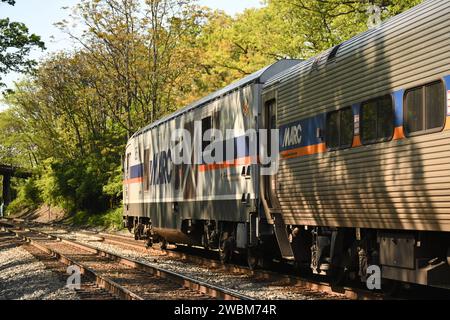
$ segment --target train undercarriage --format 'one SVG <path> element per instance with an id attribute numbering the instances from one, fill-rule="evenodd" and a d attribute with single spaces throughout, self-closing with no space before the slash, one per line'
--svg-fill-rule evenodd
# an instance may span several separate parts
<path id="1" fill-rule="evenodd" d="M 351 228 L 314 227 L 302 226 L 286 226 L 289 242 L 293 255 L 289 262 L 297 267 L 301 274 L 309 273 L 327 276 L 332 284 L 342 284 L 349 280 L 359 280 L 374 289 L 379 289 L 383 286 L 388 287 L 410 283 L 439 287 L 450 288 L 450 234 L 442 232 L 423 232 L 382 230 Z M 190 246 L 197 246 L 210 250 L 218 251 L 223 262 L 230 262 L 237 259 L 246 260 L 250 268 L 268 268 L 273 261 L 281 261 L 282 257 L 273 226 L 261 221 L 256 224 L 219 221 L 193 220 L 184 220 L 178 233 L 153 227 L 149 218 L 127 217 L 124 224 L 135 236 L 136 240 L 146 239 L 148 247 L 159 242 L 164 250 L 168 244 L 186 244 Z M 381 272 L 378 280 L 376 270 Z"/>
<path id="2" fill-rule="evenodd" d="M 246 258 L 249 267 L 253 268 L 265 266 L 273 259 L 281 259 L 278 253 L 277 244 L 272 232 L 259 232 L 258 237 L 255 230 L 250 230 L 251 226 L 247 223 L 239 223 L 223 221 L 205 220 L 184 220 L 179 231 L 156 228 L 153 227 L 149 218 L 127 217 L 124 221 L 125 226 L 130 232 L 134 234 L 136 240 L 147 240 L 147 246 L 152 246 L 159 243 L 163 250 L 170 244 L 180 244 L 201 247 L 207 250 L 214 250 L 219 252 L 220 258 L 224 263 L 232 261 L 239 257 L 239 259 Z M 268 225 L 267 229 L 272 229 Z"/>
<path id="3" fill-rule="evenodd" d="M 296 261 L 304 267 L 309 266 L 313 273 L 329 275 L 332 282 L 340 283 L 348 279 L 359 279 L 364 282 L 377 280 L 371 271 L 380 270 L 380 280 L 384 283 L 411 283 L 429 286 L 442 287 L 449 287 L 450 281 L 450 237 L 449 233 L 429 232 L 420 232 L 364 229 L 354 228 L 310 228 L 302 226 L 291 228 L 291 243 Z M 381 283 L 374 287 L 380 288 Z M 367 283 L 369 286 L 376 283 Z"/>

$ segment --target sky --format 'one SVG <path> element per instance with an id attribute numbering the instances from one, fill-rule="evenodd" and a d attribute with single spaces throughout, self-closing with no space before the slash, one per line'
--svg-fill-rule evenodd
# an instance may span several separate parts
<path id="1" fill-rule="evenodd" d="M 38 60 L 43 58 L 50 53 L 71 48 L 71 43 L 66 35 L 53 25 L 55 23 L 61 21 L 69 16 L 70 9 L 62 9 L 73 7 L 79 0 L 16 0 L 16 6 L 10 6 L 4 3 L 0 3 L 0 18 L 9 17 L 11 21 L 16 21 L 25 23 L 31 32 L 39 35 L 46 44 L 47 50 L 43 52 L 37 51 L 32 53 L 32 58 Z M 223 10 L 229 14 L 234 15 L 245 10 L 247 8 L 261 7 L 261 0 L 198 0 L 199 4 L 215 9 Z M 22 75 L 14 74 L 10 74 L 2 77 L 4 82 L 8 87 L 12 87 L 14 82 L 20 79 Z M 0 103 L 0 111 L 6 107 Z"/>

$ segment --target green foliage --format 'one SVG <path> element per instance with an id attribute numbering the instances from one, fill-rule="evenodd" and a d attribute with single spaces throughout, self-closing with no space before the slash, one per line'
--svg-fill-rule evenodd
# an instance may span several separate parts
<path id="1" fill-rule="evenodd" d="M 11 72 L 29 72 L 38 64 L 33 60 L 27 58 L 33 48 L 45 49 L 45 44 L 41 41 L 40 37 L 34 34 L 29 34 L 29 31 L 25 24 L 11 21 L 7 18 L 0 19 L 0 87 L 5 85 L 1 81 L 1 75 Z M 14 5 L 16 1 L 10 0 L 3 0 L 0 2 L 5 2 L 10 5 Z"/>
<path id="2" fill-rule="evenodd" d="M 25 210 L 32 210 L 37 209 L 42 202 L 41 195 L 41 191 L 38 187 L 35 178 L 30 178 L 24 181 L 18 181 L 15 187 L 17 195 L 14 201 L 9 205 L 7 210 L 8 214 L 12 214 L 21 212 Z"/>
<path id="3" fill-rule="evenodd" d="M 109 174 L 108 182 L 103 186 L 103 193 L 108 196 L 110 197 L 111 201 L 111 208 L 112 206 L 120 204 L 123 190 L 123 177 L 122 166 L 119 166 Z"/>
<path id="4" fill-rule="evenodd" d="M 123 227 L 123 222 L 122 218 L 123 214 L 123 208 L 115 208 L 107 211 L 101 214 L 90 214 L 85 211 L 80 211 L 73 215 L 69 220 L 72 224 L 81 226 L 100 227 L 105 227 L 109 229 L 117 230 L 121 230 Z"/>
<path id="5" fill-rule="evenodd" d="M 128 139 L 136 130 L 181 107 L 269 64 L 283 58 L 309 58 L 367 29 L 368 5 L 376 3 L 383 8 L 383 18 L 397 14 L 416 4 L 421 0 L 267 0 L 263 8 L 247 10 L 234 18 L 222 12 L 196 6 L 195 1 L 162 0 L 154 1 L 126 0 L 80 0 L 72 15 L 85 29 L 80 37 L 72 31 L 70 20 L 57 24 L 77 44 L 72 51 L 55 53 L 41 63 L 35 73 L 18 84 L 13 92 L 4 97 L 10 109 L 0 114 L 0 162 L 35 169 L 36 173 L 33 179 L 17 187 L 18 198 L 10 208 L 16 210 L 36 206 L 41 202 L 60 207 L 73 214 L 75 223 L 121 225 L 121 207 L 122 187 L 121 157 Z M 25 57 L 33 47 L 44 48 L 38 37 L 28 34 L 26 26 L 0 19 L 0 73 L 28 70 L 34 64 Z M 12 4 L 12 0 L 0 0 Z"/>
<path id="6" fill-rule="evenodd" d="M 89 161 L 89 159 L 78 159 L 71 161 L 58 161 L 53 159 L 49 159 L 44 162 L 44 166 L 37 184 L 42 193 L 42 197 L 45 202 L 52 205 L 61 207 L 68 212 L 74 212 L 78 210 L 85 210 L 90 213 L 96 213 L 106 209 L 106 203 L 105 196 L 102 191 L 103 186 L 107 177 L 107 173 L 102 170 L 100 164 L 94 161 Z"/>

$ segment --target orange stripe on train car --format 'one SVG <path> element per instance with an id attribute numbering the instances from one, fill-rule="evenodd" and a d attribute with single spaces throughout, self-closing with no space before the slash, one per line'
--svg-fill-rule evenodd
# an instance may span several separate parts
<path id="1" fill-rule="evenodd" d="M 145 180 L 141 177 L 142 178 L 137 178 L 125 180 L 124 181 L 123 183 L 126 184 L 141 183 Z"/>
<path id="2" fill-rule="evenodd" d="M 394 133 L 393 140 L 397 140 L 404 139 L 405 137 L 403 126 L 400 126 L 395 128 Z"/>
<path id="3" fill-rule="evenodd" d="M 204 172 L 214 170 L 222 169 L 239 166 L 242 165 L 248 165 L 252 164 L 252 158 L 254 157 L 249 156 L 247 157 L 241 158 L 234 160 L 227 161 L 223 163 L 218 163 L 201 165 L 199 166 L 199 170 L 200 172 Z"/>
<path id="4" fill-rule="evenodd" d="M 313 145 L 299 148 L 290 150 L 284 151 L 280 153 L 282 158 L 284 159 L 288 159 L 302 156 L 315 154 L 322 153 L 326 152 L 327 149 L 325 143 L 320 143 L 322 144 Z"/>
<path id="5" fill-rule="evenodd" d="M 362 146 L 361 139 L 359 135 L 358 135 L 354 137 L 353 142 L 352 148 L 358 147 Z"/>
<path id="6" fill-rule="evenodd" d="M 450 116 L 447 116 L 446 121 L 445 128 L 444 126 L 444 131 L 446 131 L 450 130 Z"/>

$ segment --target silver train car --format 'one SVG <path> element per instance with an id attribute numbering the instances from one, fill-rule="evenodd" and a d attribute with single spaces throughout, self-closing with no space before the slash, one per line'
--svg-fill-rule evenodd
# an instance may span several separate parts
<path id="1" fill-rule="evenodd" d="M 335 283 L 347 278 L 367 279 L 369 266 L 379 266 L 384 281 L 412 283 L 431 286 L 450 287 L 450 0 L 429 0 L 307 61 L 282 60 L 136 133 L 127 144 L 124 185 L 125 223 L 136 235 L 165 243 L 181 243 L 219 249 L 225 261 L 238 251 L 245 253 L 251 266 L 275 258 L 293 261 L 304 270 L 329 275 Z M 236 152 L 226 162 L 209 165 L 173 165 L 168 151 L 170 131 L 183 127 L 191 132 L 193 120 L 202 120 L 202 133 L 208 129 L 235 129 Z M 249 162 L 248 141 L 238 133 L 247 129 L 256 129 L 261 140 L 262 128 L 279 130 L 279 171 L 272 175 L 261 175 L 261 165 Z"/>
<path id="2" fill-rule="evenodd" d="M 125 162 L 124 199 L 125 209 L 125 219 L 128 226 L 132 226 L 138 238 L 148 235 L 150 224 L 153 240 L 161 240 L 165 242 L 209 246 L 216 242 L 219 236 L 229 237 L 233 234 L 238 246 L 243 249 L 247 247 L 248 220 L 250 215 L 258 212 L 259 173 L 257 164 L 252 165 L 249 155 L 249 143 L 244 134 L 250 129 L 257 130 L 259 115 L 262 108 L 262 86 L 268 79 L 293 66 L 299 64 L 300 60 L 282 60 L 251 75 L 139 131 L 131 138 L 127 146 Z M 221 164 L 188 164 L 174 165 L 170 146 L 171 132 L 180 128 L 186 130 L 193 136 L 199 133 L 203 136 L 208 129 L 220 130 L 225 138 L 227 130 L 233 130 L 233 135 L 227 138 L 234 141 L 234 149 Z M 201 128 L 196 128 L 195 121 L 201 121 Z"/>

